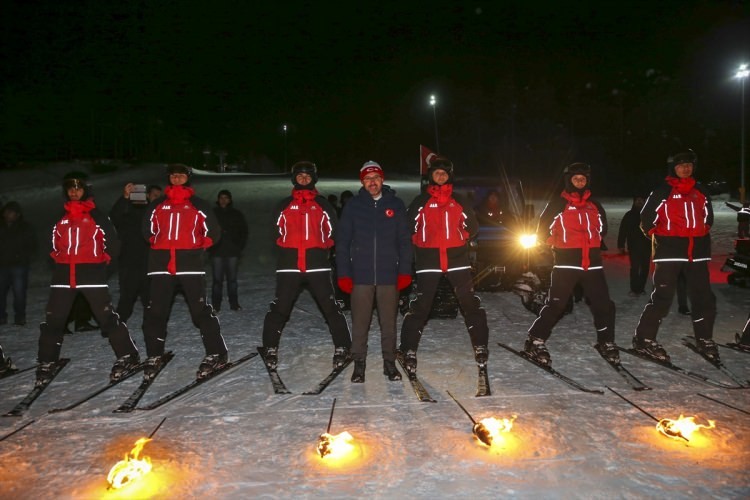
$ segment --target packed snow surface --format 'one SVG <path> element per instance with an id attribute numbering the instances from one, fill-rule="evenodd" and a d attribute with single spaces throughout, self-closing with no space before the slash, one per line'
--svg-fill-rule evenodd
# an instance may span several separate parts
<path id="1" fill-rule="evenodd" d="M 475 398 L 477 371 L 462 318 L 429 321 L 419 349 L 419 376 L 437 403 L 419 403 L 407 380 L 391 383 L 383 376 L 376 319 L 372 325 L 366 384 L 350 384 L 351 366 L 319 396 L 303 395 L 330 371 L 333 348 L 327 328 L 308 292 L 302 293 L 281 340 L 279 373 L 293 395 L 274 395 L 265 367 L 257 357 L 156 410 L 121 414 L 111 413 L 139 383 L 138 375 L 73 410 L 49 415 L 48 410 L 69 404 L 106 383 L 115 356 L 98 331 L 66 336 L 61 355 L 73 359 L 23 418 L 0 418 L 0 436 L 34 419 L 31 425 L 0 443 L 0 498 L 273 498 L 304 497 L 349 498 L 543 497 L 564 498 L 747 498 L 750 494 L 750 416 L 704 398 L 699 393 L 750 411 L 749 391 L 711 387 L 623 353 L 623 364 L 654 390 L 636 392 L 594 352 L 595 332 L 587 305 L 580 303 L 560 321 L 548 343 L 555 369 L 604 394 L 582 393 L 496 345 L 500 341 L 520 349 L 533 316 L 523 308 L 518 297 L 510 293 L 480 293 L 490 323 L 490 397 Z M 234 360 L 260 346 L 263 319 L 275 287 L 270 215 L 273 205 L 292 189 L 288 178 L 233 175 L 194 176 L 197 194 L 213 202 L 219 190 L 228 187 L 251 225 L 251 238 L 240 265 L 240 311 L 229 311 L 226 302 L 220 314 L 221 328 Z M 712 271 L 718 311 L 714 338 L 727 343 L 740 330 L 750 309 L 750 291 L 728 285 L 719 269 L 732 247 L 737 215 L 716 199 Z M 167 347 L 177 354 L 140 403 L 144 405 L 191 381 L 204 353 L 197 329 L 192 325 L 184 302 L 178 297 L 169 323 Z M 616 230 L 631 200 L 603 199 L 611 223 L 605 269 L 617 313 L 617 342 L 627 347 L 647 297 L 628 297 L 628 259 L 616 252 Z M 59 172 L 46 170 L 27 177 L 5 173 L 3 201 L 19 200 L 44 244 L 61 208 Z M 0 326 L 0 342 L 20 369 L 35 364 L 38 332 L 48 294 L 48 266 L 42 249 L 33 266 L 26 326 Z M 731 385 L 732 381 L 680 343 L 683 336 L 691 334 L 690 318 L 678 314 L 675 309 L 662 323 L 659 338 L 676 364 Z M 106 474 L 131 449 L 138 438 L 147 436 L 165 416 L 166 421 L 141 453 L 153 462 L 153 471 L 142 480 L 117 491 L 107 489 Z M 155 166 L 93 177 L 98 205 L 107 212 L 127 181 L 164 183 L 163 168 Z M 696 415 L 699 421 L 716 420 L 716 429 L 702 430 L 688 442 L 659 435 L 651 418 L 606 389 L 608 385 L 658 419 Z M 517 418 L 502 444 L 488 448 L 474 438 L 470 419 L 445 392 L 450 391 L 478 421 L 486 417 Z M 356 448 L 347 458 L 333 461 L 317 457 L 317 436 L 326 431 L 333 398 L 337 400 L 330 433 L 350 432 Z M 7 411 L 33 387 L 32 371 L 0 381 L 2 412 Z M 726 366 L 744 379 L 750 377 L 749 355 L 721 348 Z M 355 178 L 330 180 L 323 175 L 317 187 L 324 195 L 359 188 Z M 417 179 L 389 181 L 407 203 L 418 193 Z M 128 326 L 142 353 L 141 308 L 139 304 Z M 115 275 L 109 285 L 115 301 L 119 293 Z"/>

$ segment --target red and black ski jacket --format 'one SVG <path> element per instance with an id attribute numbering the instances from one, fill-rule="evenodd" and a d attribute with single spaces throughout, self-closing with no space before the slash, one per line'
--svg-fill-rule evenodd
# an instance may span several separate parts
<path id="1" fill-rule="evenodd" d="M 315 272 L 330 271 L 329 249 L 334 246 L 333 234 L 337 221 L 336 211 L 324 197 L 319 195 L 316 189 L 298 189 L 294 188 L 291 196 L 282 200 L 275 210 L 275 224 L 274 228 L 278 253 L 277 272 Z"/>
<path id="2" fill-rule="evenodd" d="M 607 231 L 607 221 L 606 214 L 602 206 L 596 201 L 592 200 L 590 191 L 586 190 L 583 194 L 572 192 L 563 191 L 558 199 L 551 201 L 545 208 L 540 217 L 539 228 L 540 233 L 546 230 L 548 237 L 546 242 L 553 247 L 555 259 L 554 267 L 584 270 L 602 269 L 601 248 L 602 239 Z"/>
<path id="3" fill-rule="evenodd" d="M 94 201 L 90 200 L 68 201 L 64 204 L 65 214 L 54 226 L 52 232 L 52 251 L 50 255 L 55 263 L 51 286 L 57 288 L 94 288 L 107 287 L 107 275 L 106 268 L 112 256 L 116 256 L 119 245 L 115 229 L 107 217 L 96 209 Z"/>
<path id="4" fill-rule="evenodd" d="M 654 262 L 674 261 L 679 262 L 691 262 L 710 261 L 711 255 L 710 229 L 713 224 L 714 216 L 710 196 L 703 186 L 692 178 L 680 179 L 671 176 L 666 178 L 666 182 L 651 193 L 641 212 L 641 228 L 646 235 L 652 238 L 653 256 Z"/>
<path id="5" fill-rule="evenodd" d="M 413 233 L 412 239 L 415 249 L 415 263 L 417 273 L 426 272 L 444 272 L 470 268 L 468 243 L 478 233 L 478 223 L 474 211 L 463 198 L 453 193 L 453 184 L 445 184 L 441 186 L 431 185 L 410 204 L 408 211 Z"/>
<path id="6" fill-rule="evenodd" d="M 214 214 L 207 202 L 195 196 L 193 188 L 185 186 L 167 186 L 165 190 L 165 195 L 151 203 L 147 209 L 142 228 L 143 234 L 150 243 L 148 275 L 165 274 L 175 275 L 194 274 L 205 275 L 203 257 L 204 251 L 220 239 L 221 230 Z"/>

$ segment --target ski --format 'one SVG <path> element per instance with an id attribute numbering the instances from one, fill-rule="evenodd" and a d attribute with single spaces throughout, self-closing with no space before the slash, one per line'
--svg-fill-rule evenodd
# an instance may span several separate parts
<path id="1" fill-rule="evenodd" d="M 699 355 L 741 387 L 746 388 L 750 388 L 750 381 L 746 380 L 743 381 L 739 376 L 728 369 L 721 360 L 714 360 L 709 358 L 699 351 L 695 343 L 693 343 L 693 339 L 687 337 L 682 340 L 683 345 L 684 345 Z"/>
<path id="2" fill-rule="evenodd" d="M 631 348 L 625 348 L 618 346 L 619 351 L 626 353 L 644 360 L 649 361 L 663 367 L 671 370 L 688 378 L 699 381 L 712 386 L 728 389 L 737 389 L 738 387 L 717 381 L 698 373 L 685 369 L 670 362 L 658 360 L 644 355 Z"/>
<path id="3" fill-rule="evenodd" d="M 550 366 L 546 366 L 529 357 L 525 352 L 517 350 L 505 344 L 498 342 L 498 345 L 540 368 L 574 388 L 583 392 L 599 394 L 603 394 L 603 390 L 592 389 L 585 386 L 565 375 L 559 372 Z"/>
<path id="4" fill-rule="evenodd" d="M 69 358 L 60 358 L 55 364 L 55 369 L 50 379 L 46 383 L 39 385 L 35 385 L 33 389 L 28 393 L 26 397 L 22 400 L 11 410 L 2 415 L 6 417 L 22 416 L 30 407 L 33 403 L 51 383 L 65 366 L 67 365 L 70 360 Z"/>
<path id="5" fill-rule="evenodd" d="M 614 362 L 603 356 L 595 346 L 596 351 L 616 372 L 622 376 L 623 379 L 630 385 L 633 390 L 638 391 L 651 390 L 653 389 L 642 382 L 619 362 Z"/>
<path id="6" fill-rule="evenodd" d="M 488 374 L 487 367 L 486 363 L 483 365 L 478 365 L 478 372 L 477 389 L 475 397 L 482 397 L 491 395 L 491 391 Z"/>
<path id="7" fill-rule="evenodd" d="M 257 353 L 251 353 L 231 362 L 229 362 L 206 377 L 202 379 L 196 379 L 190 383 L 161 397 L 157 400 L 145 406 L 136 408 L 140 410 L 151 410 L 155 409 L 201 385 L 206 382 L 251 359 L 257 355 Z"/>
<path id="8" fill-rule="evenodd" d="M 144 366 L 144 362 L 141 362 L 123 375 L 118 381 L 112 381 L 80 399 L 77 401 L 67 406 L 59 408 L 54 408 L 49 410 L 49 413 L 57 413 L 71 410 L 92 399 L 102 393 L 114 387 L 142 370 Z"/>
<path id="9" fill-rule="evenodd" d="M 138 403 L 152 385 L 156 378 L 171 360 L 174 356 L 171 350 L 162 355 L 162 364 L 157 373 L 152 377 L 148 379 L 144 378 L 139 385 L 128 398 L 126 401 L 113 411 L 113 413 L 129 413 L 135 410 Z"/>
<path id="10" fill-rule="evenodd" d="M 313 390 L 301 393 L 304 395 L 318 395 L 323 392 L 334 379 L 342 372 L 347 368 L 352 361 L 349 357 L 342 366 L 335 368 L 320 382 L 317 385 Z"/>
<path id="11" fill-rule="evenodd" d="M 404 371 L 416 395 L 421 402 L 429 402 L 436 403 L 437 401 L 431 397 L 429 393 L 418 378 L 416 374 L 412 374 L 406 369 L 404 361 L 403 353 L 397 350 L 396 354 L 396 358 Z"/>
<path id="12" fill-rule="evenodd" d="M 291 394 L 291 391 L 288 390 L 279 375 L 277 369 L 269 367 L 266 362 L 266 347 L 257 347 L 258 352 L 263 360 L 263 363 L 266 368 L 272 384 L 275 394 Z"/>
<path id="13" fill-rule="evenodd" d="M 717 343 L 718 346 L 733 350 L 739 352 L 746 353 L 750 354 L 750 348 L 744 344 L 740 344 L 736 342 L 731 342 L 729 343 Z"/>
<path id="14" fill-rule="evenodd" d="M 20 432 L 24 429 L 32 424 L 36 421 L 36 419 L 32 419 L 24 424 L 13 431 L 1 437 L 0 438 L 0 442 L 5 440 Z"/>

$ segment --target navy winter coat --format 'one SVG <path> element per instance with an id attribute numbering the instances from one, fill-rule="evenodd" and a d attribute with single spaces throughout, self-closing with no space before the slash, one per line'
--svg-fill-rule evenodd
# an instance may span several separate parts
<path id="1" fill-rule="evenodd" d="M 398 274 L 410 275 L 412 270 L 412 254 L 411 233 L 408 224 L 405 205 L 389 187 L 383 186 L 382 197 L 376 202 L 364 188 L 344 206 L 336 235 L 336 257 L 337 273 L 339 277 L 351 277 L 355 285 L 396 285 Z"/>

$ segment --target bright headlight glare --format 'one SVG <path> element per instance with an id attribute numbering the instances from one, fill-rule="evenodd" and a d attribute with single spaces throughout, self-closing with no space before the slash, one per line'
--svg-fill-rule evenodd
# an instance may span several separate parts
<path id="1" fill-rule="evenodd" d="M 537 239 L 536 234 L 525 234 L 520 237 L 520 243 L 522 247 L 526 249 L 531 248 L 537 245 Z"/>

